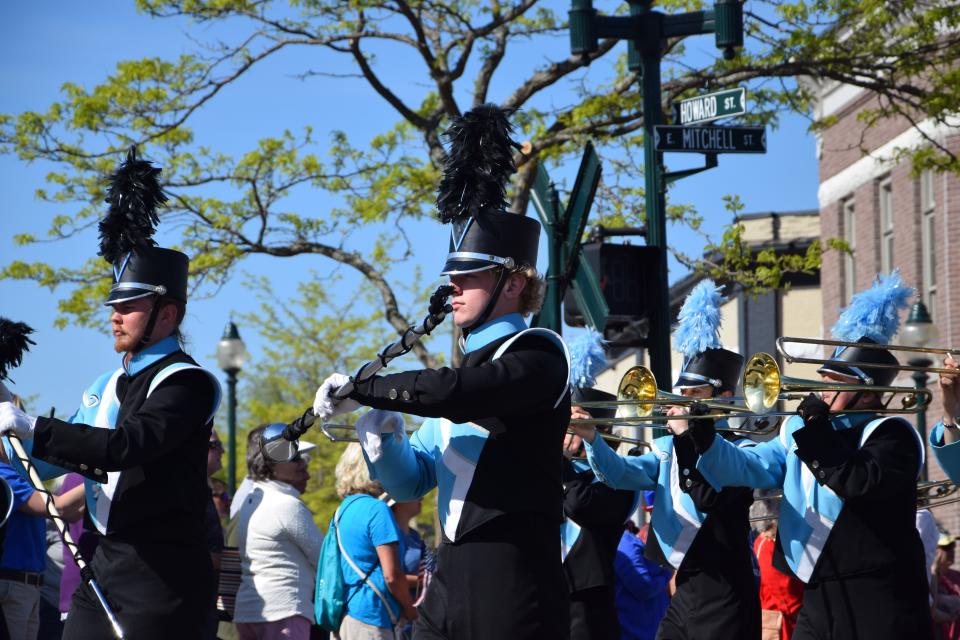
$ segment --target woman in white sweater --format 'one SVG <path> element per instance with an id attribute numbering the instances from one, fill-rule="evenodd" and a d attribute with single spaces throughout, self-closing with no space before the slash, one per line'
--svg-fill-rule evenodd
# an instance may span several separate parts
<path id="1" fill-rule="evenodd" d="M 299 456 L 287 463 L 273 463 L 266 460 L 260 452 L 260 439 L 265 425 L 251 431 L 248 437 L 247 465 L 250 478 L 254 481 L 253 489 L 245 498 L 239 510 L 237 532 L 242 574 L 236 598 L 234 621 L 237 625 L 240 640 L 270 640 L 277 638 L 296 640 L 308 640 L 313 613 L 313 595 L 318 558 L 323 536 L 313 520 L 312 515 L 300 498 L 309 477 L 306 461 Z"/>

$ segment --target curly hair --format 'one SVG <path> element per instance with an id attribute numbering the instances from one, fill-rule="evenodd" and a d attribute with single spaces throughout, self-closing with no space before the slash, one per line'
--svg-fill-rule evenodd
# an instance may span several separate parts
<path id="1" fill-rule="evenodd" d="M 381 484 L 377 481 L 371 479 L 367 465 L 362 453 L 362 449 L 358 443 L 351 443 L 346 447 L 335 468 L 335 486 L 337 494 L 342 498 L 350 495 L 364 493 L 377 497 L 384 492 Z"/>
<path id="2" fill-rule="evenodd" d="M 543 303 L 545 291 L 545 280 L 537 271 L 535 267 L 523 265 L 513 271 L 513 273 L 522 274 L 526 279 L 526 284 L 519 298 L 519 313 L 525 317 L 540 310 Z"/>

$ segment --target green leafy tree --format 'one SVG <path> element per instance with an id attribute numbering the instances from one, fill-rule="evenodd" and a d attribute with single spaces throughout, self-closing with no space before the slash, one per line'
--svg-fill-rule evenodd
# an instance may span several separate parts
<path id="1" fill-rule="evenodd" d="M 611 222 L 642 223 L 642 167 L 637 157 L 642 121 L 636 75 L 627 68 L 615 41 L 603 41 L 594 55 L 531 61 L 530 46 L 566 39 L 566 4 L 557 0 L 301 0 L 287 4 L 265 0 L 137 0 L 138 9 L 155 19 L 186 18 L 196 23 L 197 50 L 170 60 L 152 58 L 119 61 L 114 72 L 93 88 L 64 83 L 61 98 L 43 111 L 0 116 L 0 150 L 28 161 L 43 161 L 52 168 L 38 196 L 70 211 L 52 220 L 49 237 L 64 238 L 88 229 L 101 213 L 105 175 L 113 168 L 121 150 L 134 143 L 161 165 L 172 203 L 164 215 L 182 228 L 182 247 L 191 255 L 195 289 L 215 291 L 248 255 L 313 255 L 340 263 L 359 273 L 376 293 L 385 326 L 398 333 L 412 321 L 402 312 L 390 268 L 412 255 L 406 231 L 430 211 L 443 151 L 440 134 L 449 119 L 482 102 L 496 99 L 505 107 L 522 109 L 517 118 L 531 149 L 521 158 L 513 189 L 513 209 L 523 212 L 538 162 L 563 163 L 579 152 L 587 139 L 596 140 L 610 166 L 601 212 Z M 783 110 L 809 112 L 813 83 L 794 83 L 795 77 L 839 81 L 872 90 L 881 100 L 862 116 L 867 128 L 895 115 L 947 122 L 960 98 L 956 3 L 903 0 L 753 0 L 746 5 L 747 46 L 734 60 L 687 55 L 683 38 L 665 43 L 663 104 L 702 91 L 748 84 L 754 105 L 746 121 L 775 125 Z M 197 112 L 216 109 L 226 88 L 247 81 L 254 70 L 292 48 L 311 48 L 336 57 L 342 74 L 361 82 L 397 115 L 362 149 L 342 131 L 281 130 L 234 158 L 206 147 L 192 123 Z M 108 283 L 108 271 L 100 259 L 78 265 L 8 262 L 0 275 L 67 289 L 60 303 L 60 325 L 72 320 L 90 324 Z M 933 139 L 920 150 L 910 150 L 919 166 L 958 170 L 957 158 Z M 329 193 L 333 204 L 323 212 L 293 212 L 285 206 L 291 194 L 308 189 Z M 384 77 L 376 59 L 400 50 L 412 51 L 421 65 Z M 522 77 L 513 87 L 491 94 L 494 78 L 508 67 Z M 656 6 L 665 13 L 697 9 L 705 3 L 695 0 L 664 0 Z M 701 219 L 690 207 L 674 204 L 669 215 L 697 229 Z M 360 227 L 381 230 L 379 241 L 360 247 L 350 241 Z M 425 346 L 417 345 L 415 354 L 425 366 L 437 363 Z M 229 23 L 233 40 L 217 40 L 213 27 Z M 331 74 L 307 68 L 288 70 L 306 79 Z M 776 285 L 776 267 L 760 279 L 768 286 Z M 39 239 L 23 234 L 16 239 L 25 245 Z M 736 233 L 725 238 L 737 253 Z"/>
<path id="2" fill-rule="evenodd" d="M 264 338 L 265 347 L 261 358 L 245 371 L 238 434 L 238 477 L 245 475 L 246 434 L 257 425 L 275 422 L 290 422 L 312 403 L 317 383 L 331 371 L 353 371 L 365 361 L 374 358 L 381 347 L 394 339 L 386 323 L 375 317 L 372 323 L 367 309 L 378 294 L 371 285 L 364 286 L 356 297 L 344 302 L 331 295 L 339 281 L 337 275 L 314 276 L 300 285 L 294 300 L 281 300 L 274 295 L 267 279 L 248 277 L 247 288 L 257 292 L 261 304 L 258 311 L 243 315 L 244 324 L 256 331 Z M 321 528 L 325 529 L 340 500 L 335 491 L 335 467 L 346 444 L 328 441 L 316 427 L 304 434 L 304 440 L 317 444 L 310 462 L 311 479 L 303 498 Z M 426 497 L 420 523 L 432 528 L 435 510 L 432 493 Z M 352 424 L 355 414 L 336 419 L 339 424 Z M 332 432 L 339 436 L 347 436 L 349 429 Z M 442 329 L 438 329 L 438 340 L 444 338 Z M 417 425 L 410 421 L 408 429 Z"/>

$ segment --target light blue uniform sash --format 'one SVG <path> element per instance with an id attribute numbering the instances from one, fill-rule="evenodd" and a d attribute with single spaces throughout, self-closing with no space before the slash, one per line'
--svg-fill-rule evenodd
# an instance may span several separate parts
<path id="1" fill-rule="evenodd" d="M 664 436 L 653 441 L 651 451 L 641 456 L 619 456 L 600 438 L 595 438 L 593 445 L 587 444 L 588 460 L 595 473 L 603 482 L 617 489 L 655 490 L 651 527 L 667 561 L 675 568 L 679 568 L 707 516 L 697 509 L 690 495 L 682 490 L 680 484 L 683 480 L 673 445 L 673 436 Z M 743 437 L 730 447 L 752 447 L 755 443 Z"/>

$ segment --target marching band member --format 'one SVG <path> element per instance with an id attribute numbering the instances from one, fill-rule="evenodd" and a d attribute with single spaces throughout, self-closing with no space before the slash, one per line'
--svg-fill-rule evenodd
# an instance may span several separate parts
<path id="1" fill-rule="evenodd" d="M 588 460 L 596 475 L 610 486 L 622 489 L 655 489 L 651 528 L 654 535 L 648 539 L 646 556 L 676 570 L 676 592 L 658 630 L 657 639 L 729 638 L 739 640 L 760 637 L 760 609 L 749 538 L 748 510 L 752 502 L 752 490 L 738 487 L 715 489 L 706 482 L 695 469 L 696 453 L 690 436 L 667 436 L 655 439 L 652 452 L 636 457 L 620 457 L 590 428 L 576 427 L 587 443 Z M 729 397 L 737 385 L 743 357 L 723 348 L 719 338 L 721 290 L 708 280 L 700 282 L 690 293 L 679 315 L 679 325 L 674 337 L 675 347 L 686 356 L 676 385 L 684 396 L 694 398 Z M 751 446 L 753 441 L 726 433 L 733 448 Z M 670 423 L 671 430 L 686 423 L 680 417 Z M 589 417 L 583 412 L 573 412 L 576 419 Z M 681 411 L 675 406 L 669 413 L 680 416 Z"/>
<path id="2" fill-rule="evenodd" d="M 177 251 L 157 247 L 151 238 L 157 220 L 155 208 L 166 200 L 156 177 L 160 170 L 137 158 L 132 148 L 125 162 L 113 176 L 108 196 L 110 211 L 100 225 L 101 241 L 100 254 L 113 265 L 114 281 L 105 305 L 112 307 L 111 321 L 116 351 L 122 354 L 122 367 L 102 375 L 83 392 L 81 407 L 69 422 L 28 415 L 6 402 L 0 404 L 0 431 L 11 431 L 25 440 L 32 439 L 32 456 L 86 476 L 87 526 L 102 535 L 91 565 L 128 638 L 144 639 L 200 638 L 215 589 L 211 558 L 205 544 L 206 462 L 212 419 L 219 403 L 220 389 L 215 376 L 202 368 L 180 348 L 179 331 L 187 300 L 188 257 Z M 74 595 L 63 637 L 69 640 L 112 638 L 112 630 L 90 587 L 85 583 Z"/>
<path id="3" fill-rule="evenodd" d="M 613 489 L 598 480 L 585 459 L 581 437 L 569 433 L 564 440 L 563 479 L 565 521 L 561 530 L 563 567 L 570 590 L 570 640 L 619 640 L 620 634 L 614 588 L 614 561 L 625 523 L 638 504 L 640 495 L 634 491 Z M 572 402 L 611 402 L 617 400 L 615 395 L 594 389 L 596 375 L 607 366 L 601 335 L 590 330 L 580 338 L 570 343 L 571 362 Z M 614 418 L 616 408 L 612 405 L 608 408 L 589 408 L 588 413 L 595 418 Z"/>
<path id="4" fill-rule="evenodd" d="M 936 458 L 941 467 L 954 484 L 960 483 L 960 363 L 949 354 L 944 360 L 943 367 L 958 370 L 952 374 L 940 373 L 940 384 L 942 407 L 942 419 L 934 426 L 929 435 L 929 442 Z"/>
<path id="5" fill-rule="evenodd" d="M 888 350 L 839 347 L 819 370 L 825 381 L 848 383 L 852 389 L 827 391 L 820 398 L 811 393 L 782 427 L 779 437 L 749 449 L 736 448 L 716 435 L 710 421 L 694 421 L 692 432 L 700 457 L 696 467 L 713 486 L 743 485 L 784 490 L 773 565 L 806 583 L 802 607 L 793 636 L 794 640 L 927 638 L 932 634 L 922 545 L 915 527 L 916 481 L 923 462 L 923 446 L 915 429 L 903 418 L 882 416 L 881 393 L 857 390 L 856 385 L 889 385 L 896 375 L 896 369 L 885 369 L 851 363 L 896 364 L 896 360 Z M 879 278 L 869 290 L 857 294 L 832 329 L 833 336 L 841 341 L 888 343 L 899 327 L 899 313 L 914 290 L 902 286 L 897 272 Z M 867 413 L 843 413 L 857 408 Z"/>
<path id="6" fill-rule="evenodd" d="M 349 379 L 336 373 L 319 388 L 313 410 L 320 421 L 364 405 L 383 410 L 366 413 L 356 425 L 374 476 L 396 500 L 415 500 L 437 486 L 442 539 L 437 551 L 438 567 L 415 624 L 414 637 L 466 640 L 568 638 L 568 596 L 559 561 L 561 543 L 556 533 L 562 518 L 562 493 L 559 456 L 570 414 L 567 349 L 557 334 L 546 329 L 528 329 L 522 316 L 540 307 L 543 283 L 535 272 L 540 226 L 534 219 L 505 213 L 505 184 L 514 169 L 508 112 L 486 104 L 455 119 L 446 136 L 452 141 L 437 201 L 442 220 L 453 222 L 450 248 L 442 274 L 451 277 L 453 320 L 464 332 L 462 365 L 376 376 L 358 383 L 349 397 L 337 402 L 332 394 Z M 405 436 L 401 417 L 393 411 L 429 417 L 410 439 Z"/>

